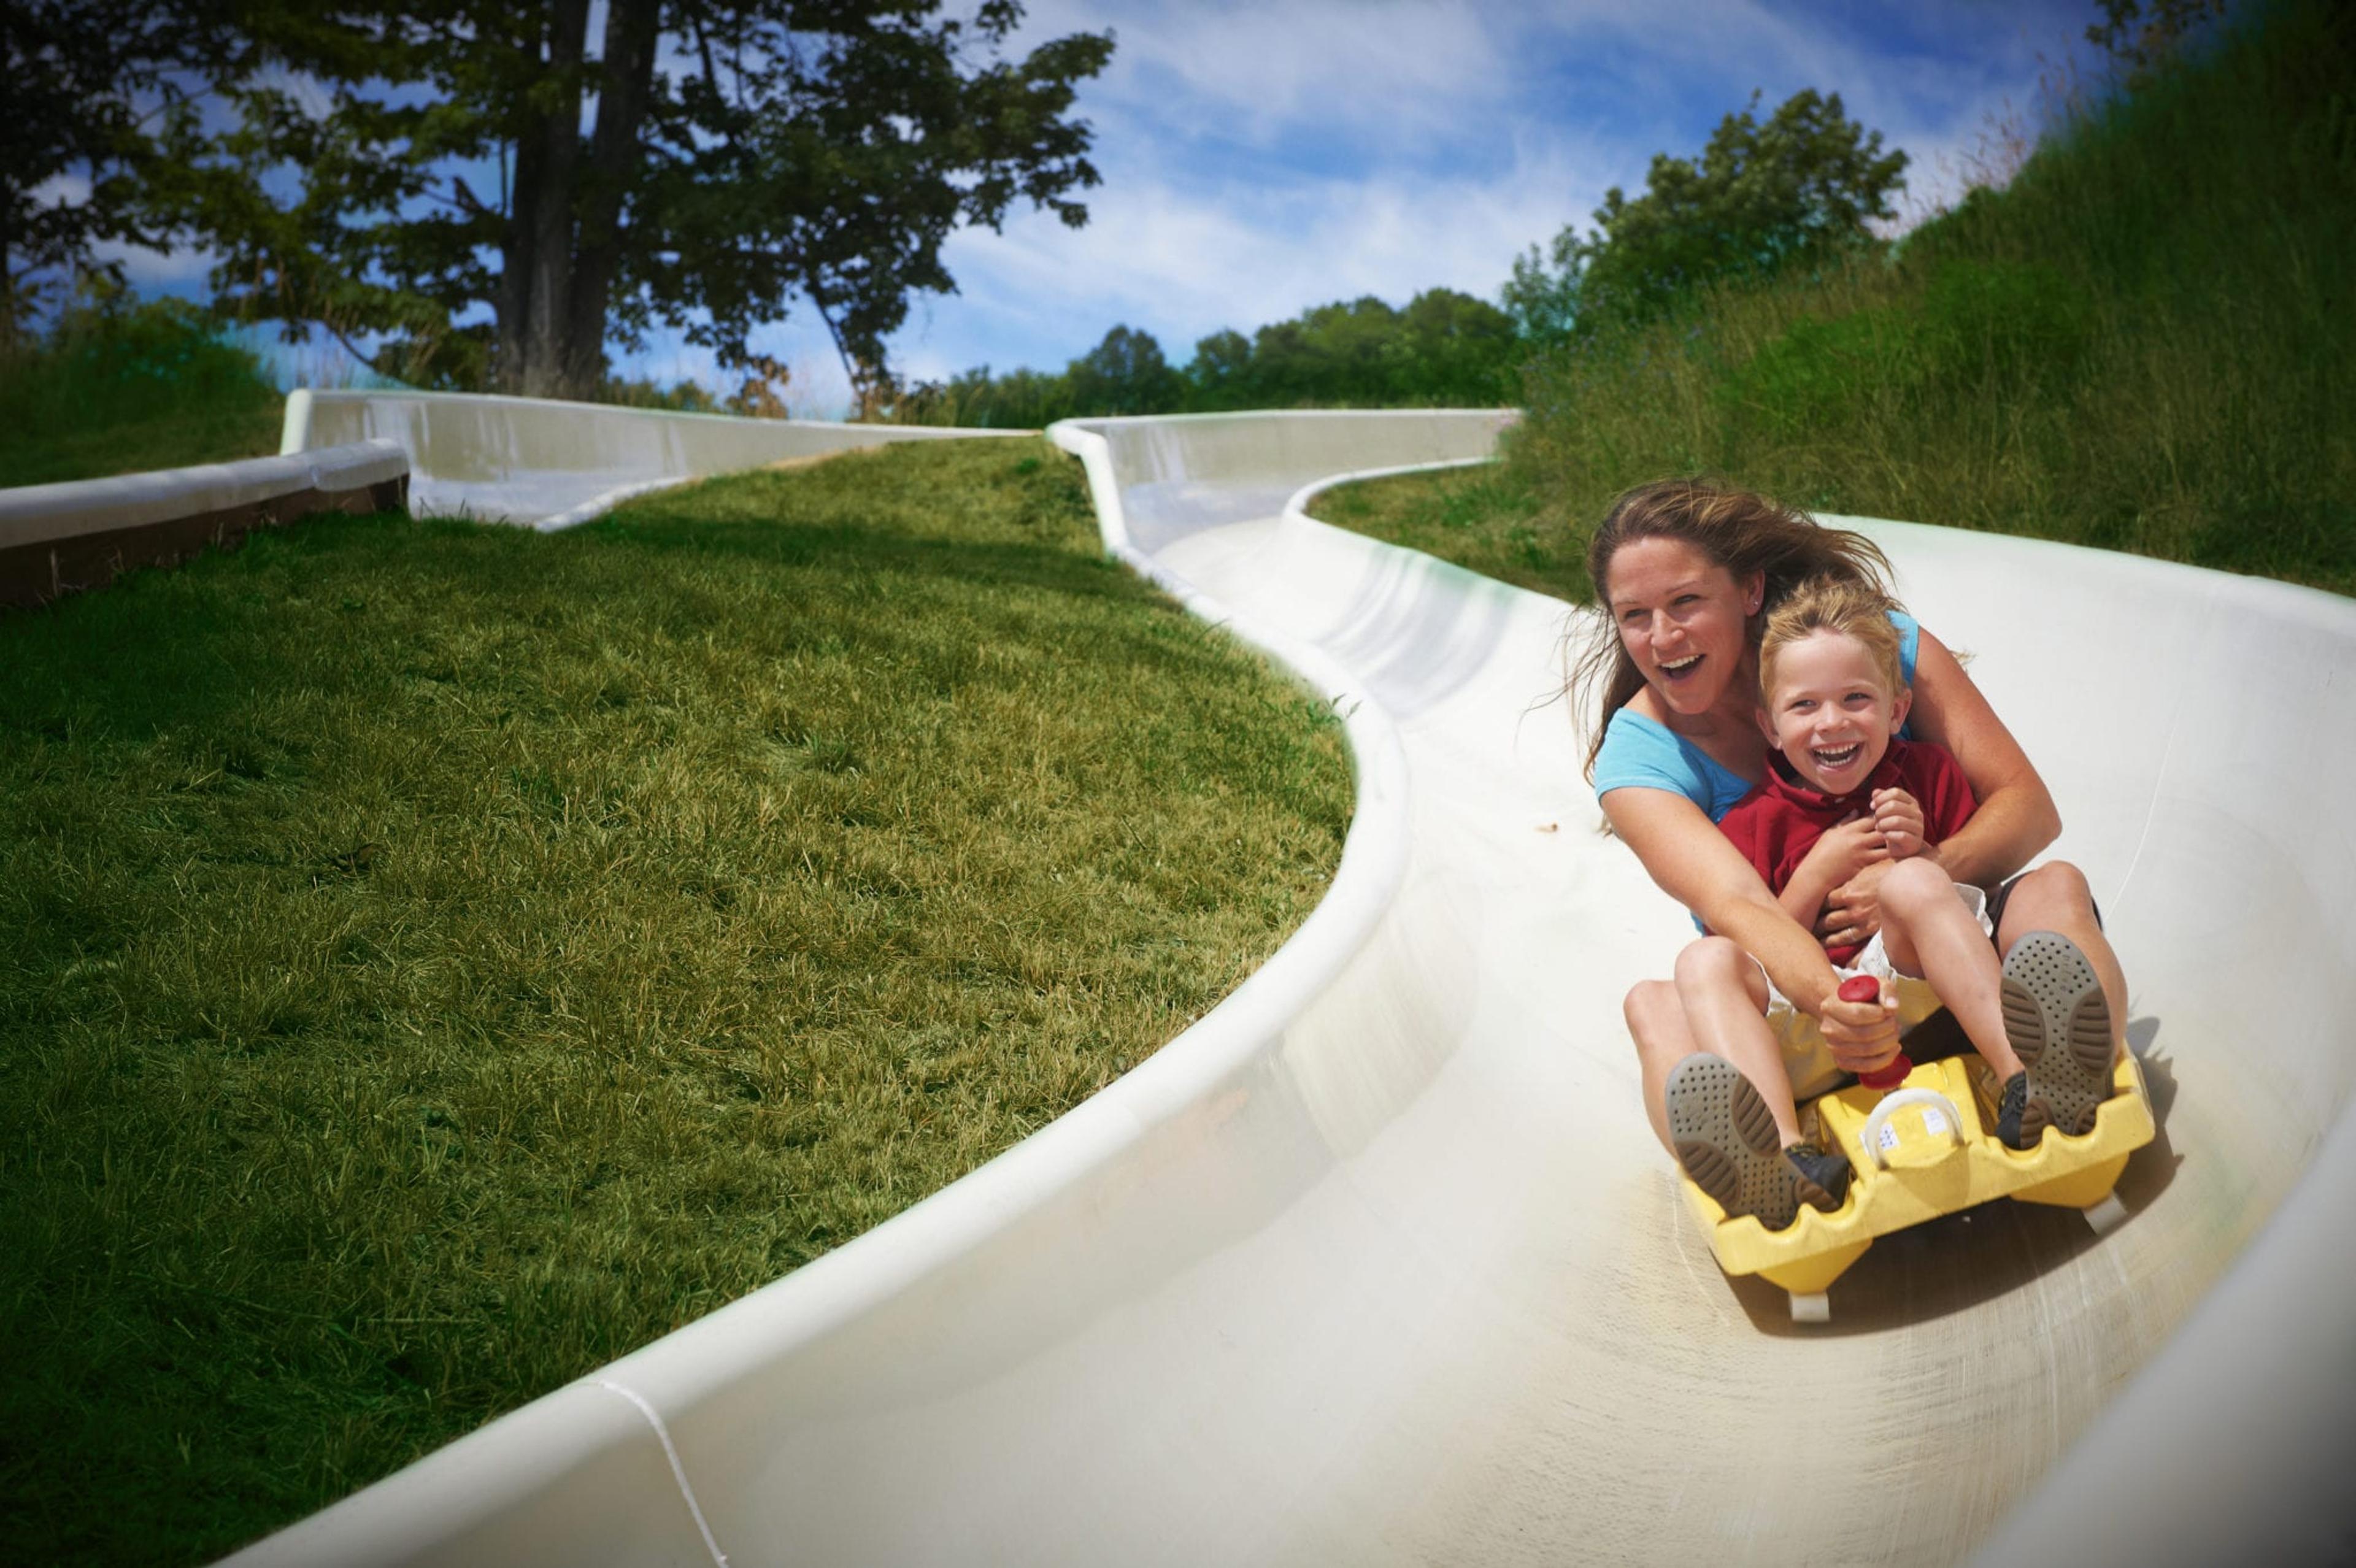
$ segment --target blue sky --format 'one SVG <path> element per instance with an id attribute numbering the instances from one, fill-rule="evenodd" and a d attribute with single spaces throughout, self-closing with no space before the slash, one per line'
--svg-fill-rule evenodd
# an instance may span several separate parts
<path id="1" fill-rule="evenodd" d="M 1022 38 L 1111 27 L 1119 42 L 1108 73 L 1084 87 L 1076 112 L 1093 123 L 1102 186 L 1087 196 L 1092 220 L 1076 232 L 1041 214 L 1013 215 L 1001 233 L 961 232 L 947 250 L 957 294 L 920 297 L 893 348 L 903 370 L 935 379 L 970 367 L 1059 368 L 1119 323 L 1151 332 L 1181 364 L 1198 338 L 1226 325 L 1246 331 L 1328 301 L 1373 294 L 1397 304 L 1437 284 L 1494 299 L 1516 253 L 1589 215 L 1611 185 L 1639 190 L 1654 153 L 1697 153 L 1719 118 L 1760 91 L 1766 109 L 1807 86 L 1840 94 L 1849 113 L 1913 156 L 1904 205 L 1914 214 L 1951 198 L 1983 165 L 2004 165 L 2005 127 L 2034 127 L 2044 78 L 2085 60 L 2094 0 L 1829 0 L 1775 5 L 1754 0 L 1033 0 Z M 839 414 L 844 384 L 821 326 L 805 315 L 766 329 L 755 345 L 794 367 L 796 412 Z M 722 383 L 710 357 L 665 336 L 622 364 L 627 373 Z M 146 282 L 186 291 L 200 285 L 201 262 L 184 255 L 137 265 Z"/>
<path id="2" fill-rule="evenodd" d="M 1373 294 L 1396 304 L 1437 284 L 1494 299 L 1516 253 L 1589 215 L 1611 185 L 1638 190 L 1655 153 L 1697 153 L 1720 118 L 1759 91 L 1767 108 L 1807 86 L 1840 93 L 1849 112 L 1912 155 L 1908 202 L 1917 208 L 1952 197 L 2002 141 L 2001 126 L 2034 124 L 2043 77 L 2083 59 L 2094 0 L 1983 0 L 1912 5 L 1848 0 L 1772 5 L 1751 0 L 1585 0 L 1523 5 L 1421 0 L 1290 0 L 1280 5 L 1207 0 L 1040 0 L 1025 25 L 1030 37 L 1112 27 L 1119 41 L 1111 68 L 1082 92 L 1104 184 L 1088 197 L 1092 220 L 1078 232 L 1032 214 L 955 239 L 947 258 L 959 293 L 921 299 L 894 347 L 905 370 L 936 379 L 978 364 L 1058 368 L 1119 322 L 1151 332 L 1177 363 L 1218 327 L 1253 328 L 1328 301 Z M 819 337 L 786 326 L 772 340 L 810 390 L 839 386 Z M 640 361 L 658 377 L 701 368 L 659 347 Z"/>

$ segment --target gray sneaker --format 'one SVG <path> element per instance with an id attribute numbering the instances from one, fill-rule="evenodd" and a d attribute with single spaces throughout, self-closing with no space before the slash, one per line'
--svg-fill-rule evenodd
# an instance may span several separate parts
<path id="1" fill-rule="evenodd" d="M 1783 1150 L 1771 1113 L 1758 1092 L 1730 1061 L 1698 1052 L 1681 1061 L 1671 1071 L 1665 1091 L 1673 1146 L 1687 1175 L 1730 1215 L 1753 1214 L 1770 1230 L 1782 1230 L 1793 1222 L 1802 1201 L 1826 1211 L 1840 1206 L 1852 1171 L 1846 1160 L 1804 1143 Z"/>
<path id="2" fill-rule="evenodd" d="M 2024 935 L 2002 962 L 2001 1003 L 2008 1040 L 2027 1072 L 2018 1147 L 2034 1148 L 2050 1125 L 2071 1136 L 2092 1131 L 2098 1109 L 2112 1091 L 2113 1030 L 2107 1002 L 2090 962 L 2073 942 L 2059 933 L 2035 930 Z"/>

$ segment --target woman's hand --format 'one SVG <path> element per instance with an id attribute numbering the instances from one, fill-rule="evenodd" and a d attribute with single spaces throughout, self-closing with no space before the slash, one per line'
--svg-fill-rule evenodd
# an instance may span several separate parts
<path id="1" fill-rule="evenodd" d="M 1882 926 L 1878 896 L 1879 884 L 1895 862 L 1885 856 L 1862 867 L 1826 897 L 1814 933 L 1826 948 L 1858 946 L 1869 941 Z"/>
<path id="2" fill-rule="evenodd" d="M 1892 1061 L 1900 1050 L 1896 997 L 1888 992 L 1875 1000 L 1850 1002 L 1831 995 L 1821 1005 L 1816 1016 L 1819 1028 L 1837 1064 L 1845 1072 L 1859 1074 L 1874 1072 Z"/>
<path id="3" fill-rule="evenodd" d="M 1879 832 L 1890 859 L 1901 859 L 1920 854 L 1924 848 L 1925 816 L 1918 800 L 1906 790 L 1893 787 L 1875 791 L 1872 795 L 1873 825 Z"/>

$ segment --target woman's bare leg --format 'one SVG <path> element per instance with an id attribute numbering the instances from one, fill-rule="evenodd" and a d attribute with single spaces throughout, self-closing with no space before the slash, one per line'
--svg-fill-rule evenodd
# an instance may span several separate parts
<path id="1" fill-rule="evenodd" d="M 2046 929 L 2068 937 L 2084 954 L 2104 990 L 2111 1019 L 2115 1052 L 2123 1045 L 2127 997 L 2124 972 L 2096 918 L 2091 891 L 2083 873 L 2069 862 L 2054 861 L 2039 867 L 2020 878 L 2005 907 L 1996 938 L 1999 953 L 2007 953 L 2029 932 Z"/>
<path id="2" fill-rule="evenodd" d="M 1954 882 L 1934 862 L 1914 858 L 1898 862 L 1883 879 L 1879 891 L 1884 944 L 1893 965 L 1902 972 L 1927 979 L 1941 1002 L 1951 1011 L 2001 1083 L 2024 1069 L 2009 1041 L 2002 1011 L 2000 966 L 1996 953 L 1970 908 L 1957 895 Z"/>
<path id="3" fill-rule="evenodd" d="M 1665 1109 L 1665 1083 L 1672 1067 L 1698 1050 L 1686 1021 L 1673 982 L 1649 979 L 1632 988 L 1623 1004 L 1623 1014 L 1639 1055 L 1644 1108 L 1653 1129 L 1665 1149 L 1674 1154 Z"/>
<path id="4" fill-rule="evenodd" d="M 1676 1154 L 1667 1119 L 1665 1090 L 1668 1076 L 1677 1063 L 1695 1054 L 1731 1055 L 1723 1051 L 1711 1051 L 1697 1038 L 1687 1018 L 1676 982 L 1655 980 L 1640 983 L 1626 997 L 1622 1010 L 1639 1054 L 1644 1106 L 1650 1125 L 1665 1151 Z M 1752 1015 L 1766 1040 L 1771 1063 L 1762 1073 L 1737 1060 L 1736 1064 L 1753 1082 L 1776 1119 L 1780 1141 L 1786 1145 L 1797 1140 L 1797 1116 L 1781 1055 L 1757 1010 Z"/>
<path id="5" fill-rule="evenodd" d="M 1669 1072 L 1680 1060 L 1698 1052 L 1725 1058 L 1757 1089 L 1774 1120 L 1781 1143 L 1787 1147 L 1800 1140 L 1799 1119 L 1780 1050 L 1763 1017 L 1769 993 L 1756 963 L 1725 937 L 1703 937 L 1679 953 L 1672 983 L 1648 982 L 1631 992 L 1625 1008 L 1642 1061 L 1647 1114 L 1665 1147 L 1670 1147 L 1664 1089 Z"/>

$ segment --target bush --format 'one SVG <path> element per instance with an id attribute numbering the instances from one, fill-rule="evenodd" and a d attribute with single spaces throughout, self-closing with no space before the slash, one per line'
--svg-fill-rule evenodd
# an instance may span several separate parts
<path id="1" fill-rule="evenodd" d="M 204 312 L 170 298 L 129 305 L 119 296 L 103 296 L 66 312 L 45 339 L 0 361 L 0 485 L 27 485 L 264 454 L 275 452 L 281 399 L 252 353 L 220 339 Z"/>
<path id="2" fill-rule="evenodd" d="M 1955 261 L 1944 264 L 1919 296 L 1826 319 L 1802 318 L 1771 339 L 1718 386 L 1717 395 L 1732 419 L 1754 421 L 1773 436 L 1789 439 L 1857 425 L 1876 399 L 1900 404 L 1917 417 L 1985 385 L 1999 385 L 2014 396 L 2049 397 L 2068 386 L 2084 355 L 2090 304 L 2084 293 L 2050 265 Z"/>

